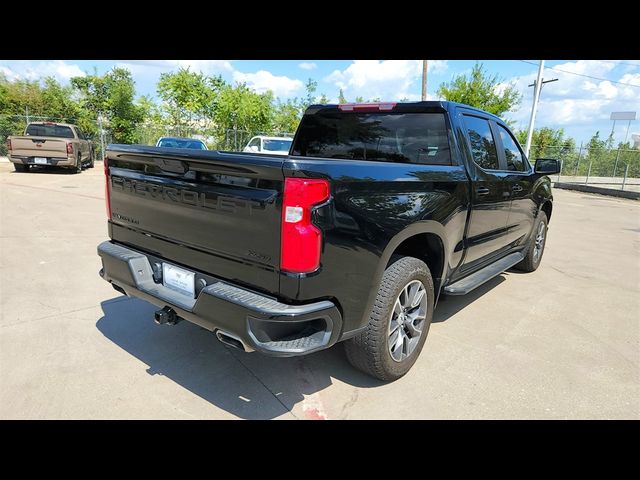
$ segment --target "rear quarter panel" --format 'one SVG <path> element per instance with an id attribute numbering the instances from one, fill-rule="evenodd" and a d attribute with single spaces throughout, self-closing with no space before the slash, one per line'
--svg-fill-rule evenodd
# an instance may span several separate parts
<path id="1" fill-rule="evenodd" d="M 282 296 L 302 301 L 308 299 L 327 298 L 336 300 L 342 310 L 344 321 L 344 331 L 354 330 L 366 322 L 370 304 L 373 300 L 386 265 L 394 250 L 403 240 L 419 233 L 434 233 L 441 237 L 445 252 L 445 270 L 455 267 L 461 259 L 462 249 L 457 244 L 464 234 L 468 204 L 468 180 L 463 166 L 437 166 L 349 160 L 316 159 L 305 157 L 289 157 L 284 165 L 285 176 L 322 177 L 330 179 L 332 185 L 331 200 L 316 211 L 314 221 L 323 231 L 323 247 L 320 270 L 304 277 L 281 273 L 280 288 Z M 435 278 L 442 272 L 433 272 Z"/>

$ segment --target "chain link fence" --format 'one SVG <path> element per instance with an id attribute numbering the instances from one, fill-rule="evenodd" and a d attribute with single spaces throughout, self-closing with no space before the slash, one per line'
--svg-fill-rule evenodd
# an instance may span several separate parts
<path id="1" fill-rule="evenodd" d="M 635 149 L 607 149 L 603 148 L 593 149 L 586 147 L 569 148 L 561 147 L 541 147 L 532 145 L 530 158 L 532 162 L 537 158 L 553 158 L 561 161 L 561 171 L 559 175 L 553 176 L 552 180 L 560 182 L 587 184 L 605 188 L 622 189 L 636 191 L 640 191 L 640 150 Z"/>
<path id="2" fill-rule="evenodd" d="M 202 126 L 184 126 L 176 127 L 150 122 L 146 122 L 138 125 L 135 136 L 139 139 L 138 143 L 146 145 L 155 145 L 160 137 L 180 137 L 193 138 L 201 140 L 207 145 L 209 149 L 227 151 L 242 151 L 244 148 L 253 137 L 258 135 L 293 138 L 294 134 L 289 132 L 259 131 L 252 131 L 237 129 L 226 129 L 222 130 L 218 129 L 213 126 L 206 127 Z"/>
<path id="3" fill-rule="evenodd" d="M 553 176 L 553 180 L 560 182 L 588 184 L 608 188 L 640 191 L 640 149 L 621 149 L 591 148 L 582 146 L 574 148 L 531 145 L 530 157 L 533 161 L 537 158 L 553 158 L 561 161 L 562 169 L 559 175 Z M 173 127 L 155 122 L 145 122 L 137 125 L 135 134 L 139 144 L 154 145 L 160 137 L 169 136 L 195 138 L 204 141 L 210 149 L 229 151 L 242 151 L 252 137 L 259 135 L 293 138 L 294 134 L 290 132 L 278 132 L 252 131 L 237 129 L 220 129 L 211 124 Z M 31 115 L 0 115 L 0 156 L 7 156 L 6 139 L 8 135 L 22 135 L 26 126 L 29 121 L 47 121 L 69 123 L 75 123 L 75 118 L 60 119 Z M 106 127 L 100 134 L 100 126 L 97 121 L 88 123 L 92 131 L 98 132 L 89 138 L 92 144 L 96 160 L 104 157 L 103 147 L 113 142 L 110 131 Z M 85 122 L 85 131 L 89 130 Z"/>

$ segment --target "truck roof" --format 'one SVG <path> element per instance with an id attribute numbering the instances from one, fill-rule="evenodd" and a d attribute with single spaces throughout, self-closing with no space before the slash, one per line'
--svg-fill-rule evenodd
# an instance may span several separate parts
<path id="1" fill-rule="evenodd" d="M 459 107 L 478 112 L 492 117 L 495 119 L 501 120 L 499 117 L 483 110 L 472 106 L 456 102 L 437 100 L 439 101 L 398 102 L 387 102 L 355 103 L 348 103 L 342 105 L 355 106 L 374 106 L 378 104 L 382 105 L 410 107 L 439 108 L 448 111 L 452 109 L 452 107 Z M 338 104 L 313 104 L 315 105 L 310 105 L 305 113 L 313 113 L 318 110 L 324 108 L 337 108 L 341 106 Z M 389 110 L 382 110 L 385 111 L 392 111 L 390 107 Z"/>
<path id="2" fill-rule="evenodd" d="M 58 122 L 40 121 L 32 121 L 34 122 L 29 122 L 28 125 L 34 124 L 49 125 L 55 125 L 59 126 L 74 127 L 75 129 L 76 125 L 75 124 L 71 124 Z"/>

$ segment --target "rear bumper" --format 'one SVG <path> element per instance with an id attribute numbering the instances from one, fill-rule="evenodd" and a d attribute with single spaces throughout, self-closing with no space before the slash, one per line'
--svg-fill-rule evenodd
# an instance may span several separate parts
<path id="1" fill-rule="evenodd" d="M 229 334 L 241 340 L 246 350 L 255 350 L 272 356 L 290 356 L 303 355 L 326 348 L 336 343 L 342 327 L 342 317 L 335 304 L 327 300 L 301 305 L 293 305 L 282 303 L 271 297 L 244 288 L 203 273 L 196 272 L 196 299 L 163 286 L 160 276 L 162 259 L 106 240 L 98 246 L 98 254 L 101 258 L 103 267 L 99 275 L 129 295 L 140 298 L 162 308 L 168 306 L 176 311 L 178 316 L 213 332 Z"/>
<path id="2" fill-rule="evenodd" d="M 75 157 L 55 157 L 47 156 L 48 161 L 47 165 L 54 166 L 76 166 L 77 161 Z M 14 155 L 10 155 L 9 160 L 14 163 L 18 163 L 26 165 L 36 165 L 35 160 L 35 156 Z"/>

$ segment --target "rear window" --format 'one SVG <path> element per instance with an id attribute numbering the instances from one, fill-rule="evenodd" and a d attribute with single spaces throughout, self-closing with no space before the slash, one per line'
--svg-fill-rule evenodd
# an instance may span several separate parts
<path id="1" fill-rule="evenodd" d="M 266 151 L 289 151 L 292 141 L 290 140 L 273 140 L 265 139 L 263 142 L 263 149 Z"/>
<path id="2" fill-rule="evenodd" d="M 451 160 L 446 123 L 443 113 L 345 113 L 335 110 L 329 110 L 304 117 L 299 128 L 293 148 L 292 155 L 353 160 L 362 160 L 439 165 L 451 165 Z"/>
<path id="3" fill-rule="evenodd" d="M 70 127 L 57 125 L 35 124 L 31 124 L 27 126 L 25 134 L 31 136 L 44 136 L 48 137 L 71 138 L 75 138 L 72 130 Z"/>
<path id="4" fill-rule="evenodd" d="M 159 143 L 158 147 L 173 148 L 182 148 L 202 150 L 207 150 L 206 146 L 202 142 L 197 140 L 181 139 L 172 139 L 162 139 Z"/>

